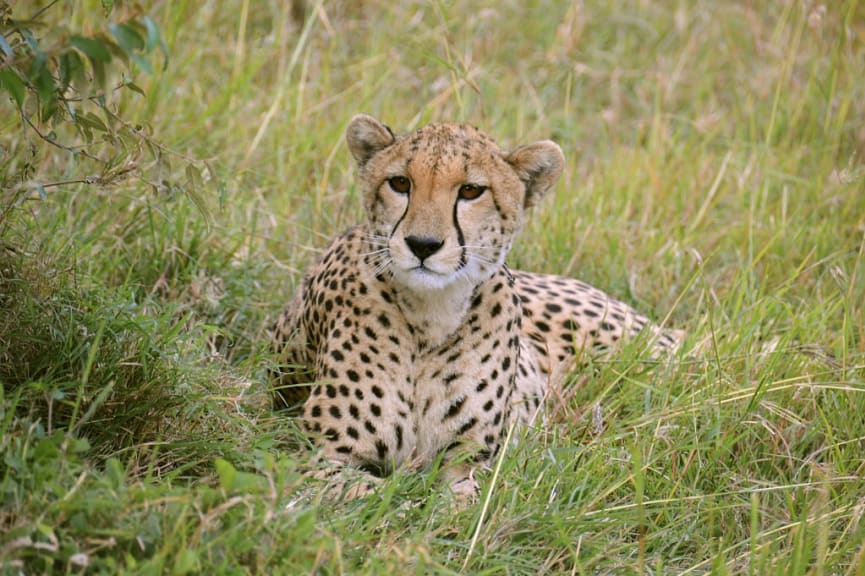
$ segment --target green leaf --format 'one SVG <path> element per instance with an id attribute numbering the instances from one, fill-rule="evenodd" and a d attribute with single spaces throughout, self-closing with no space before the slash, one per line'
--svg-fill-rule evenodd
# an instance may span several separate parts
<path id="1" fill-rule="evenodd" d="M 108 28 L 117 41 L 119 46 L 130 56 L 137 51 L 142 51 L 145 47 L 145 41 L 134 28 L 126 24 L 109 24 Z"/>
<path id="2" fill-rule="evenodd" d="M 195 192 L 199 192 L 203 187 L 203 180 L 200 172 L 196 167 L 191 164 L 187 164 L 186 169 L 185 169 L 188 187 Z"/>
<path id="3" fill-rule="evenodd" d="M 184 188 L 186 195 L 195 206 L 203 217 L 207 225 L 209 226 L 212 220 L 212 218 L 204 199 L 197 189 L 192 186 L 188 186 Z M 188 170 L 187 172 L 187 178 L 189 178 Z"/>
<path id="4" fill-rule="evenodd" d="M 103 41 L 91 38 L 87 38 L 79 35 L 75 35 L 70 38 L 70 44 L 85 54 L 92 61 L 106 63 L 111 61 L 111 54 L 109 50 L 106 46 Z"/>
<path id="5" fill-rule="evenodd" d="M 231 490 L 234 484 L 237 472 L 233 465 L 224 459 L 218 458 L 215 461 L 215 465 L 220 482 L 220 486 L 226 491 Z"/>
<path id="6" fill-rule="evenodd" d="M 52 460 L 56 458 L 61 454 L 58 446 L 53 439 L 45 438 L 38 442 L 33 450 L 33 457 L 35 461 L 44 462 Z"/>
<path id="7" fill-rule="evenodd" d="M 142 88 L 138 86 L 138 85 L 131 81 L 128 81 L 124 83 L 126 87 L 142 96 L 146 97 L 146 95 Z"/>
<path id="8" fill-rule="evenodd" d="M 42 535 L 47 538 L 50 544 L 57 544 L 58 540 L 54 531 L 52 527 L 40 522 L 36 526 L 38 533 Z"/>
<path id="9" fill-rule="evenodd" d="M 221 488 L 226 491 L 254 491 L 262 489 L 265 484 L 264 478 L 256 474 L 236 470 L 235 466 L 223 459 L 219 458 L 215 460 L 215 465 L 219 479 Z"/>
<path id="10" fill-rule="evenodd" d="M 24 84 L 15 71 L 9 68 L 0 69 L 0 86 L 7 91 L 20 109 L 23 104 L 25 95 L 25 86 Z"/>
<path id="11" fill-rule="evenodd" d="M 110 131 L 100 118 L 91 112 L 87 112 L 76 117 L 77 122 L 86 126 L 91 129 L 94 129 L 102 132 L 106 132 Z"/>
<path id="12" fill-rule="evenodd" d="M 148 74 L 153 74 L 152 65 L 139 53 L 144 50 L 146 45 L 144 40 L 135 28 L 127 24 L 110 24 L 109 29 L 117 40 L 119 46 L 136 65 Z"/>
<path id="13" fill-rule="evenodd" d="M 109 458 L 106 462 L 105 467 L 106 473 L 111 483 L 112 486 L 116 491 L 123 487 L 126 475 L 125 468 L 119 460 L 115 458 Z"/>
<path id="14" fill-rule="evenodd" d="M 167 47 L 156 23 L 153 19 L 148 16 L 144 16 L 141 20 L 147 31 L 146 48 L 146 52 L 152 52 L 157 45 L 158 45 L 165 59 L 163 69 L 167 68 L 169 57 Z"/>
<path id="15" fill-rule="evenodd" d="M 92 142 L 93 135 L 92 131 L 90 127 L 86 122 L 82 122 L 80 114 L 73 117 L 74 124 L 81 134 L 85 139 L 88 144 Z"/>
<path id="16" fill-rule="evenodd" d="M 86 437 L 81 437 L 79 438 L 69 438 L 69 444 L 70 450 L 74 453 L 78 454 L 86 452 L 92 447 L 89 441 Z"/>
<path id="17" fill-rule="evenodd" d="M 0 49 L 2 49 L 3 53 L 8 57 L 12 56 L 13 50 L 6 40 L 4 35 L 0 33 Z"/>
<path id="18" fill-rule="evenodd" d="M 263 487 L 265 482 L 263 477 L 252 473 L 239 471 L 234 480 L 233 488 L 235 491 L 248 492 L 253 492 L 258 491 Z"/>
<path id="19" fill-rule="evenodd" d="M 140 69 L 149 74 L 153 74 L 153 70 L 148 60 L 142 56 L 136 53 L 132 53 L 128 55 L 130 58 Z"/>
<path id="20" fill-rule="evenodd" d="M 40 100 L 40 114 L 43 121 L 49 120 L 53 115 L 56 109 L 57 98 L 56 95 L 56 86 L 52 75 L 45 63 L 45 59 L 37 57 L 33 59 L 29 73 L 29 79 L 35 87 Z"/>
<path id="21" fill-rule="evenodd" d="M 84 64 L 78 52 L 71 50 L 62 54 L 59 61 L 59 67 L 61 87 L 64 91 L 74 80 L 77 85 L 81 85 L 84 79 Z"/>
<path id="22" fill-rule="evenodd" d="M 106 79 L 106 65 L 104 62 L 96 60 L 90 60 L 93 71 L 94 78 L 94 82 L 97 86 L 101 87 L 105 85 Z"/>
<path id="23" fill-rule="evenodd" d="M 38 42 L 31 32 L 27 29 L 23 28 L 18 29 L 28 45 L 35 55 L 40 56 L 45 56 L 39 48 Z"/>
<path id="24" fill-rule="evenodd" d="M 172 574 L 181 575 L 200 572 L 199 558 L 197 552 L 192 549 L 184 549 L 180 551 L 175 559 L 174 565 L 172 569 Z"/>

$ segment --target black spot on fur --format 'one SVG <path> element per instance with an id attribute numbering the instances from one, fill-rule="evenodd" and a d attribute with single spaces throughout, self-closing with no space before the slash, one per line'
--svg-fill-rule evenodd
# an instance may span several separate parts
<path id="1" fill-rule="evenodd" d="M 380 439 L 376 441 L 375 445 L 378 457 L 382 460 L 386 457 L 388 450 L 388 446 Z"/>
<path id="2" fill-rule="evenodd" d="M 458 429 L 457 434 L 458 436 L 462 435 L 472 428 L 477 424 L 477 419 L 474 417 L 472 417 L 467 421 Z"/>
<path id="3" fill-rule="evenodd" d="M 466 398 L 464 397 L 460 397 L 450 405 L 444 417 L 445 420 L 450 419 L 458 415 L 462 408 L 465 402 Z"/>

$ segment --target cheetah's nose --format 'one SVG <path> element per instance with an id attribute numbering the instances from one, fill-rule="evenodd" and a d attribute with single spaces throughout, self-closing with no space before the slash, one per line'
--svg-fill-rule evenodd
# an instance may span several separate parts
<path id="1" fill-rule="evenodd" d="M 405 241 L 413 254 L 422 262 L 427 258 L 437 252 L 443 245 L 444 241 L 433 238 L 413 236 L 405 236 Z"/>

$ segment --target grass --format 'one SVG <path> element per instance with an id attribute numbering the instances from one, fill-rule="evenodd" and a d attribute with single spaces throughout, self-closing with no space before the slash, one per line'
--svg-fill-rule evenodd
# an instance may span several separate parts
<path id="1" fill-rule="evenodd" d="M 828 3 L 679 1 L 310 3 L 303 21 L 283 2 L 164 0 L 144 6 L 161 27 L 171 57 L 165 71 L 135 78 L 147 95 L 117 94 L 117 109 L 172 150 L 212 167 L 197 203 L 167 187 L 150 187 L 155 178 L 177 179 L 179 168 L 141 160 L 134 177 L 112 187 L 58 185 L 22 204 L 0 223 L 0 493 L 0 565 L 5 573 L 497 573 L 865 574 L 865 112 L 865 4 L 856 0 Z M 552 136 L 563 146 L 569 164 L 555 195 L 536 210 L 509 258 L 513 266 L 577 276 L 688 332 L 687 355 L 649 370 L 629 348 L 553 401 L 548 424 L 528 431 L 483 482 L 479 505 L 453 510 L 430 476 L 404 475 L 388 480 L 377 497 L 339 505 L 306 498 L 298 464 L 305 458 L 294 424 L 268 408 L 266 330 L 329 238 L 362 217 L 360 198 L 341 132 L 352 113 L 373 112 L 400 131 L 437 119 L 475 122 L 507 146 Z M 95 172 L 89 161 L 42 145 L 5 100 L 0 103 L 2 166 L 29 161 L 35 181 L 53 184 Z M 54 16 L 73 29 L 98 28 L 103 9 L 93 0 L 58 4 Z"/>

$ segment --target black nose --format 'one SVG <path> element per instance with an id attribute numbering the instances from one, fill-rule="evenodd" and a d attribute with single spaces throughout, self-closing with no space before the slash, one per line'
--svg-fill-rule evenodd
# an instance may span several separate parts
<path id="1" fill-rule="evenodd" d="M 413 236 L 405 237 L 405 241 L 413 254 L 422 262 L 427 258 L 435 253 L 443 246 L 445 242 L 434 238 Z"/>

